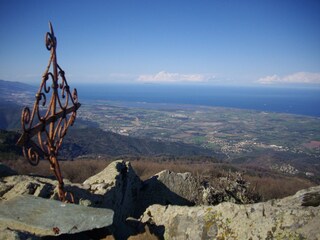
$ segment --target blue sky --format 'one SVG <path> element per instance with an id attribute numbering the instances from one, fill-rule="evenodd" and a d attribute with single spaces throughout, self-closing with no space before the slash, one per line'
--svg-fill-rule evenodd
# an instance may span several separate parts
<path id="1" fill-rule="evenodd" d="M 320 0 L 295 0 L 243 1 L 213 0 L 207 1 L 143 0 L 126 1 L 114 0 L 73 0 L 63 1 L 31 0 L 27 1 L 7 0 L 0 0 L 0 79 L 33 83 L 40 81 L 50 55 L 44 44 L 44 36 L 48 29 L 48 20 L 52 22 L 58 42 L 57 52 L 59 65 L 65 70 L 69 83 L 102 83 L 106 82 L 123 83 L 199 83 L 235 85 L 285 85 L 300 84 L 312 86 L 320 86 Z"/>

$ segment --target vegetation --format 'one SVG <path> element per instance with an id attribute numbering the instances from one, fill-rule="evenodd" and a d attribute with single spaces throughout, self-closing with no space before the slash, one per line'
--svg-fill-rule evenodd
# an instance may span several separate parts
<path id="1" fill-rule="evenodd" d="M 20 119 L 22 108 L 14 104 L 9 102 L 3 103 L 0 102 L 0 129 L 9 129 L 11 130 L 20 128 Z"/>
<path id="2" fill-rule="evenodd" d="M 293 194 L 299 190 L 315 185 L 315 183 L 307 179 L 295 176 L 286 176 L 270 172 L 271 171 L 264 170 L 263 174 L 260 168 L 260 175 L 252 174 L 252 170 L 249 170 L 244 167 L 221 163 L 204 161 L 200 163 L 189 161 L 183 161 L 182 157 L 179 160 L 171 158 L 161 157 L 141 157 L 137 158 L 133 157 L 126 157 L 125 160 L 131 161 L 132 166 L 139 177 L 144 180 L 165 169 L 176 172 L 190 172 L 201 181 L 209 181 L 214 187 L 218 178 L 228 176 L 230 172 L 238 171 L 242 173 L 245 180 L 250 183 L 250 191 L 258 194 L 262 196 L 262 200 L 267 200 L 277 198 L 281 198 Z M 60 161 L 60 164 L 63 177 L 70 180 L 71 182 L 80 183 L 95 174 L 103 170 L 109 163 L 115 159 L 92 159 L 69 161 Z M 47 161 L 40 161 L 39 165 L 35 167 L 32 166 L 25 160 L 21 158 L 16 160 L 1 161 L 5 164 L 15 170 L 20 174 L 31 174 L 54 177 L 54 176 Z"/>
<path id="3" fill-rule="evenodd" d="M 149 109 L 137 108 L 123 105 L 117 106 L 99 100 L 82 106 L 79 110 L 79 116 L 75 126 L 69 129 L 61 148 L 58 156 L 60 160 L 75 160 L 73 161 L 60 161 L 63 176 L 74 182 L 81 182 L 103 169 L 113 160 L 121 158 L 130 161 L 138 175 L 144 180 L 165 169 L 177 172 L 191 172 L 202 181 L 213 182 L 218 178 L 226 176 L 231 172 L 237 171 L 242 173 L 246 180 L 250 182 L 252 190 L 260 194 L 264 200 L 283 197 L 294 193 L 298 190 L 320 183 L 320 166 L 318 162 L 320 154 L 319 141 L 320 137 L 319 118 L 282 114 L 268 113 L 246 110 L 204 107 L 200 108 L 177 106 L 167 109 L 149 106 Z M 45 176 L 53 176 L 47 161 L 41 161 L 37 167 L 32 167 L 21 155 L 21 148 L 15 145 L 19 136 L 16 130 L 20 128 L 20 115 L 23 104 L 32 107 L 34 100 L 34 88 L 16 83 L 10 83 L 0 80 L 0 130 L 0 148 L 0 161 L 11 167 L 21 174 L 37 174 Z M 288 166 L 289 172 L 282 166 Z M 300 169 L 295 174 L 294 169 Z"/>
<path id="4" fill-rule="evenodd" d="M 227 176 L 230 172 L 242 172 L 246 180 L 251 183 L 251 191 L 255 192 L 262 196 L 263 200 L 278 198 L 290 195 L 301 189 L 315 185 L 316 181 L 311 181 L 304 176 L 292 176 L 275 172 L 258 164 L 243 164 L 240 159 L 235 163 L 231 163 L 208 156 L 199 156 L 193 155 L 186 156 L 180 155 L 157 155 L 149 149 L 144 156 L 140 153 L 144 151 L 138 152 L 134 144 L 147 143 L 142 140 L 135 143 L 136 139 L 131 139 L 132 146 L 126 142 L 127 137 L 118 135 L 113 133 L 106 133 L 98 130 L 95 132 L 91 132 L 91 134 L 105 134 L 97 137 L 97 142 L 105 143 L 101 139 L 108 138 L 105 145 L 98 145 L 102 151 L 110 149 L 121 156 L 125 161 L 130 161 L 138 176 L 144 180 L 165 169 L 177 172 L 190 172 L 201 181 L 211 182 L 214 185 L 215 180 L 220 177 Z M 18 138 L 19 134 L 15 132 L 0 130 L 0 161 L 17 171 L 20 174 L 33 174 L 53 177 L 53 173 L 50 170 L 49 164 L 46 160 L 40 161 L 39 165 L 34 167 L 21 157 L 21 148 L 15 145 Z M 118 158 L 110 156 L 110 155 L 100 155 L 93 158 L 88 157 L 72 161 L 60 161 L 61 168 L 63 176 L 73 182 L 82 182 L 89 177 L 104 169 L 109 163 Z M 78 135 L 73 136 L 66 142 L 67 148 L 73 138 L 77 145 L 85 135 L 91 137 L 87 128 L 82 131 L 77 129 Z M 123 151 L 121 155 L 112 146 L 116 146 Z M 130 147 L 135 150 L 134 154 L 130 154 Z M 95 151 L 99 152 L 96 145 L 91 151 Z M 73 154 L 78 152 L 74 149 L 69 149 Z"/>
<path id="5" fill-rule="evenodd" d="M 127 155 L 133 155 L 137 156 L 141 155 L 148 156 L 164 155 L 183 156 L 210 156 L 215 155 L 213 151 L 189 144 L 178 142 L 167 142 L 148 139 L 144 139 L 126 136 L 111 132 L 105 132 L 98 128 L 73 128 L 69 130 L 62 147 L 60 154 L 62 158 L 70 159 L 82 156 L 88 155 L 97 157 L 102 155 L 105 156 L 114 156 L 112 157 Z"/>
<path id="6" fill-rule="evenodd" d="M 7 160 L 13 159 L 17 159 L 20 155 L 21 157 L 21 148 L 15 145 L 16 141 L 17 142 L 19 135 L 15 132 L 10 132 L 3 130 L 0 129 L 0 160 L 3 159 L 9 159 Z"/>

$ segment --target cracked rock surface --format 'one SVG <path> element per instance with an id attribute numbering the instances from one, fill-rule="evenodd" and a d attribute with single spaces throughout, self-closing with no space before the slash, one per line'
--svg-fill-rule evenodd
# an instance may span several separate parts
<path id="1" fill-rule="evenodd" d="M 113 211 L 113 224 L 109 227 L 90 231 L 88 236 L 80 239 L 140 239 L 148 238 L 153 239 L 263 239 L 320 239 L 320 186 L 299 191 L 294 195 L 282 199 L 250 204 L 245 185 L 241 178 L 229 179 L 220 179 L 217 185 L 204 186 L 189 173 L 176 173 L 165 170 L 144 181 L 137 176 L 129 162 L 119 160 L 113 162 L 99 173 L 89 178 L 82 184 L 73 184 L 65 179 L 65 189 L 74 195 L 76 204 L 83 206 L 74 206 L 85 208 L 92 207 L 101 213 L 105 210 Z M 15 173 L 6 168 L 7 175 L 0 177 L 0 198 L 1 210 L 8 209 L 7 216 L 13 208 L 11 204 L 23 195 L 22 199 L 42 199 L 49 202 L 61 203 L 57 201 L 57 181 L 47 178 L 37 176 L 11 175 Z M 0 222 L 0 239 L 37 239 L 44 235 L 48 236 L 53 233 L 53 225 L 49 226 L 50 231 L 46 233 L 37 233 L 21 227 L 14 229 L 5 224 L 8 220 Z M 76 234 L 72 225 L 69 230 L 62 227 L 54 230 L 68 234 Z M 22 219 L 27 224 L 31 224 L 36 220 Z M 79 224 L 76 228 L 82 231 L 86 229 Z M 6 217 L 5 213 L 0 213 L 0 219 Z M 73 215 L 73 210 L 69 213 L 64 213 L 61 215 Z M 96 227 L 106 226 L 97 222 Z M 19 205 L 29 204 L 27 200 Z M 102 217 L 107 225 L 109 220 Z M 53 213 L 44 219 L 49 219 Z M 79 235 L 72 235 L 77 239 Z M 48 224 L 44 220 L 42 224 Z M 36 204 L 37 200 L 32 200 Z"/>

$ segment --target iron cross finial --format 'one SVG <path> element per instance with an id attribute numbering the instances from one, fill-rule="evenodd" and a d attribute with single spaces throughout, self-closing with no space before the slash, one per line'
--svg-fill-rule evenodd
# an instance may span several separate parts
<path id="1" fill-rule="evenodd" d="M 50 51 L 50 57 L 49 62 L 43 75 L 39 90 L 35 96 L 35 102 L 31 112 L 28 106 L 23 109 L 21 119 L 21 123 L 23 132 L 17 144 L 22 146 L 25 158 L 33 165 L 37 165 L 41 157 L 49 160 L 51 168 L 56 176 L 59 183 L 58 188 L 59 197 L 61 201 L 66 201 L 66 194 L 64 190 L 64 186 L 63 179 L 61 175 L 59 163 L 57 159 L 58 151 L 61 146 L 63 139 L 67 132 L 67 130 L 74 122 L 76 118 L 76 112 L 81 105 L 78 101 L 78 97 L 76 88 L 71 94 L 64 72 L 57 62 L 56 50 L 57 42 L 51 22 L 49 22 L 49 26 L 50 32 L 46 32 L 45 41 L 46 48 Z M 52 81 L 51 87 L 46 83 Z M 50 99 L 49 103 L 46 101 Z"/>

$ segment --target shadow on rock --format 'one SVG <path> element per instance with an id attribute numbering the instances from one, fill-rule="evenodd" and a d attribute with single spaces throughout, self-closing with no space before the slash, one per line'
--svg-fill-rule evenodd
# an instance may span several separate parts
<path id="1" fill-rule="evenodd" d="M 194 203 L 192 194 L 196 195 L 195 190 L 195 183 L 189 181 L 195 181 L 187 174 L 176 174 L 169 171 L 164 171 L 153 177 L 143 182 L 135 173 L 130 163 L 122 160 L 114 161 L 102 171 L 96 175 L 89 178 L 84 183 L 93 194 L 102 196 L 102 201 L 100 207 L 111 208 L 114 212 L 114 220 L 113 229 L 116 239 L 126 239 L 130 236 L 139 233 L 140 229 L 134 224 L 128 224 L 127 217 L 139 218 L 149 206 L 154 204 L 169 205 L 192 206 Z"/>

